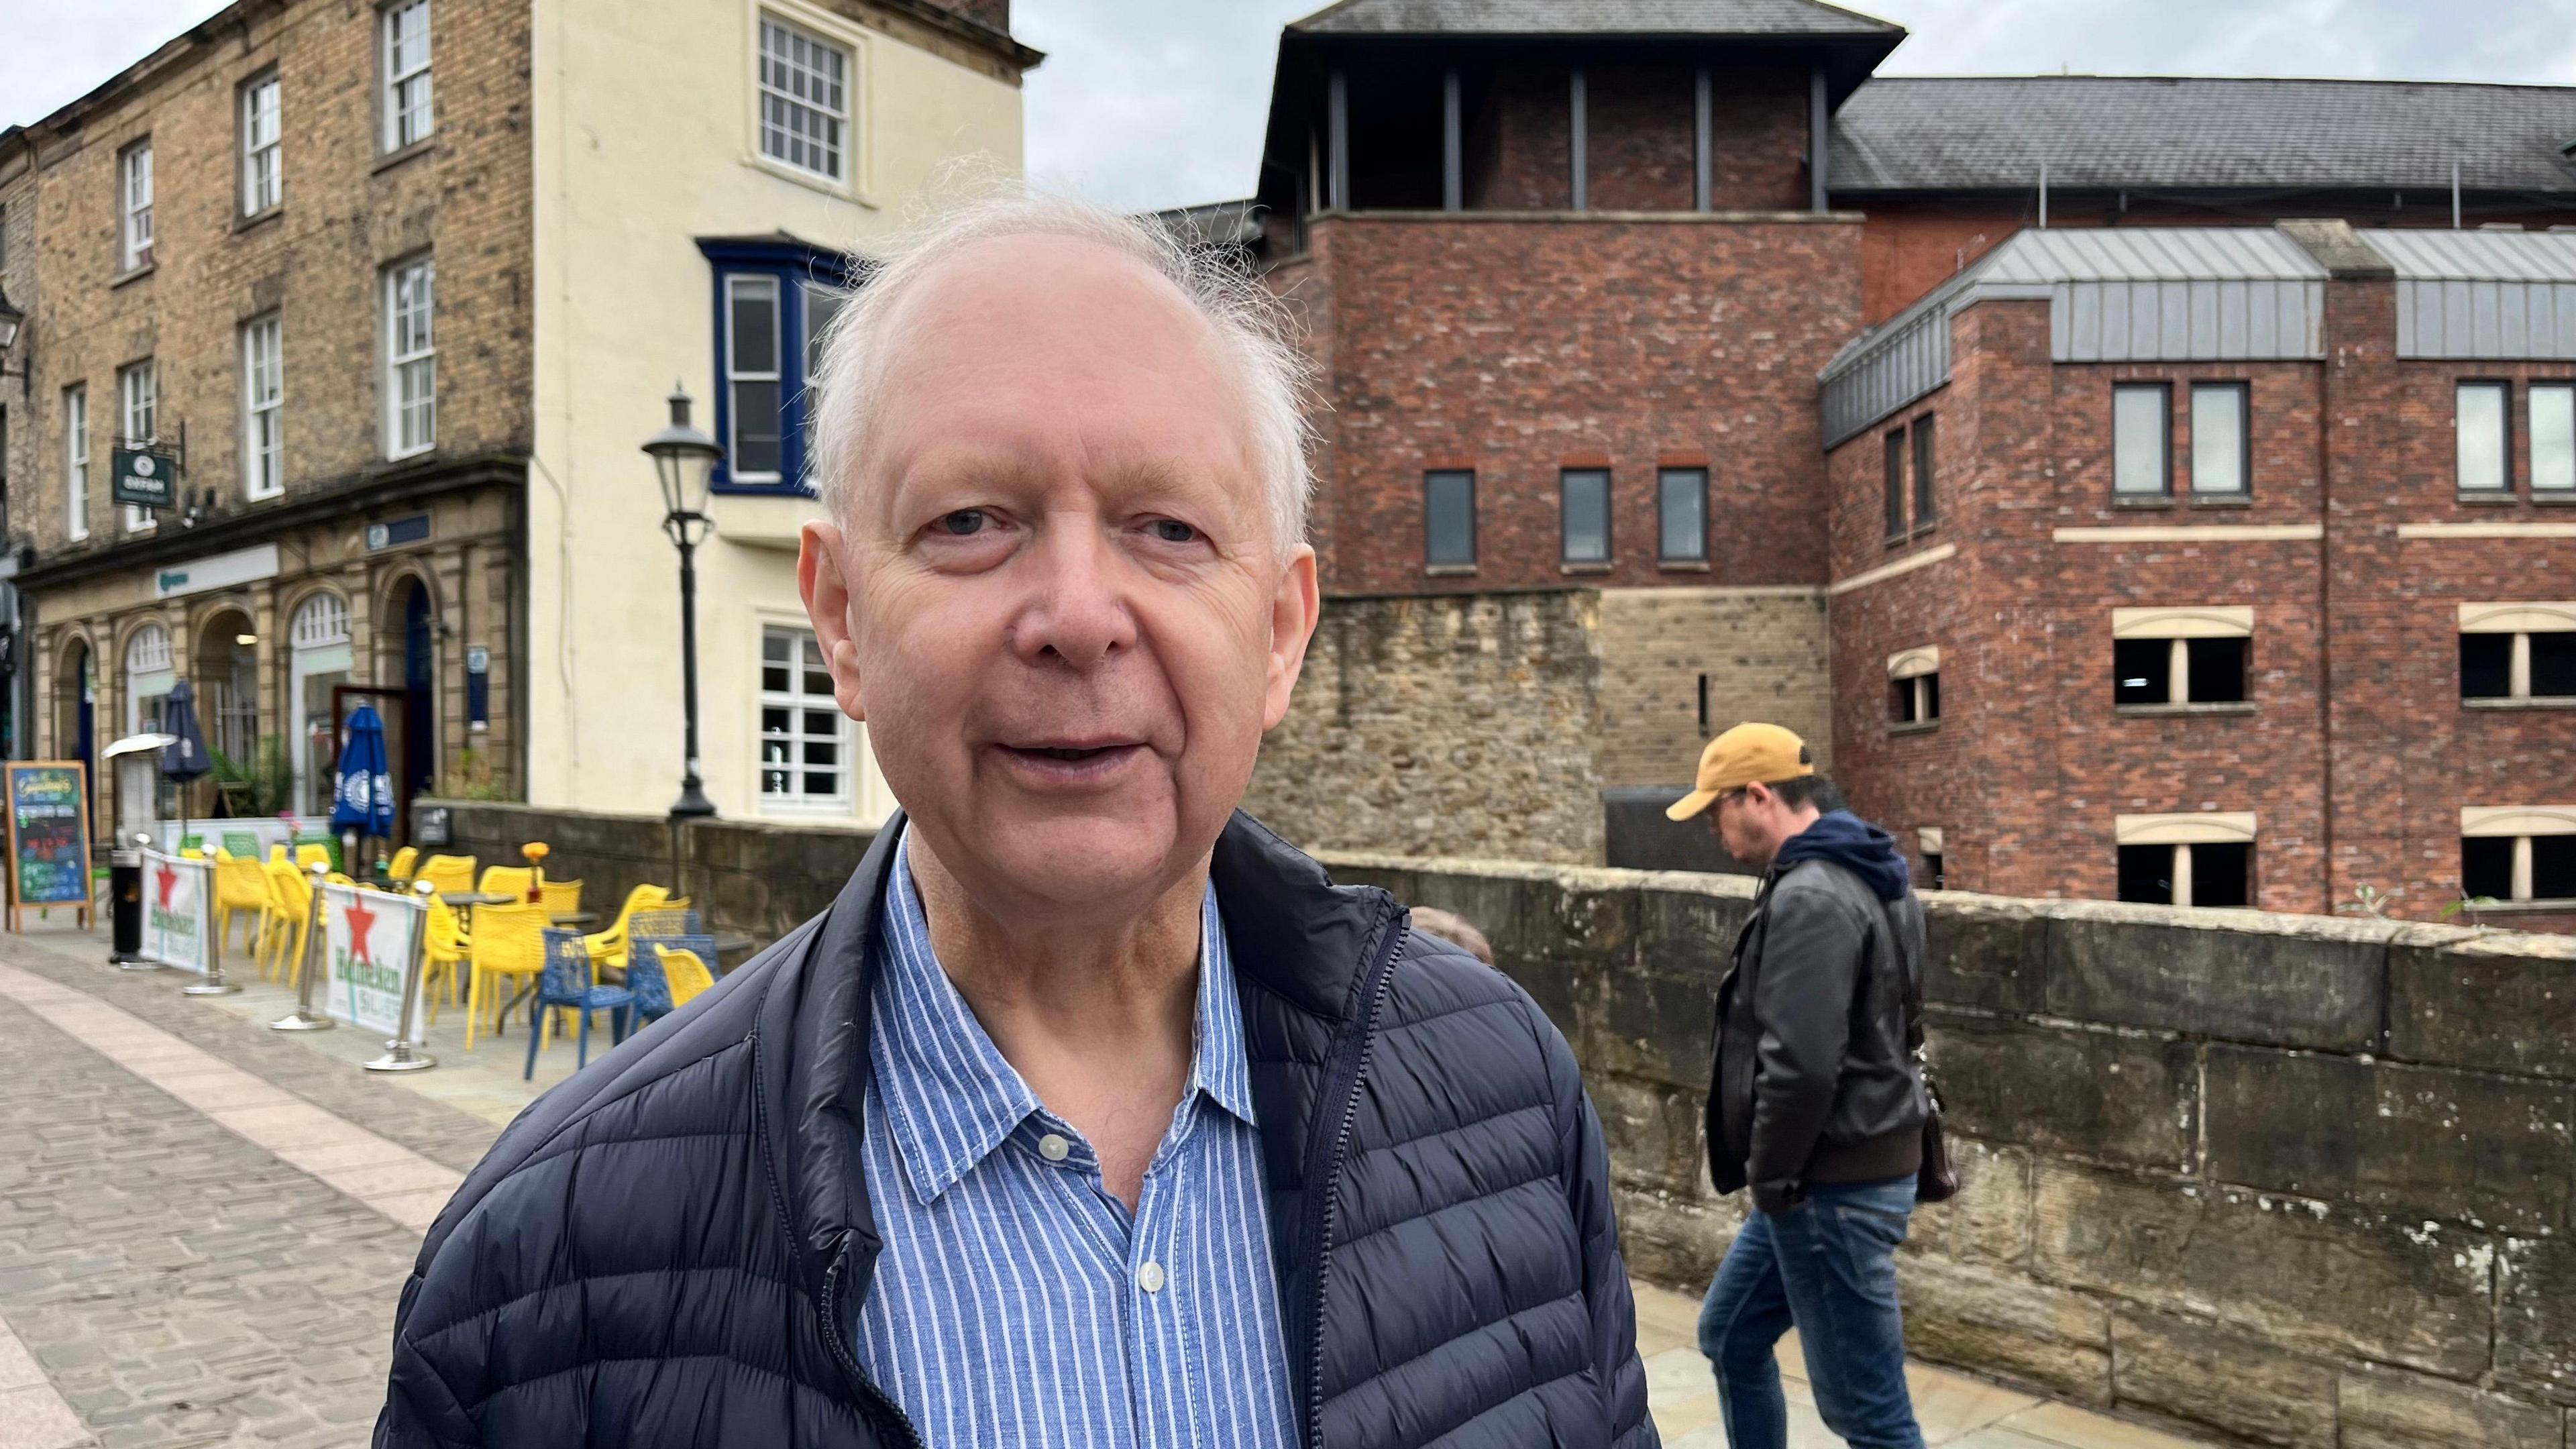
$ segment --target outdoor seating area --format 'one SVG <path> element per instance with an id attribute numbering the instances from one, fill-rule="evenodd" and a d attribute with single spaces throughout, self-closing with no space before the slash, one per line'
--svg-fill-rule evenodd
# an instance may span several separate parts
<path id="1" fill-rule="evenodd" d="M 485 863 L 472 854 L 429 852 L 407 844 L 376 860 L 370 880 L 346 872 L 340 840 L 272 840 L 229 829 L 214 837 L 172 830 L 178 856 L 211 865 L 211 922 L 217 956 L 235 951 L 235 928 L 258 981 L 294 991 L 308 1004 L 333 988 L 319 981 L 307 992 L 301 973 L 328 953 L 314 938 L 325 917 L 315 883 L 397 892 L 420 903 L 416 1012 L 426 1024 L 461 1009 L 464 1051 L 506 1033 L 514 1014 L 528 1035 L 522 1077 L 533 1080 L 541 1053 L 568 1048 L 576 1066 L 587 1064 L 594 1027 L 606 1031 L 610 1045 L 672 1012 L 715 983 L 726 954 L 748 951 L 748 936 L 711 930 L 689 899 L 658 883 L 632 886 L 609 916 L 586 906 L 583 880 L 547 876 L 545 842 L 523 844 L 518 863 Z"/>

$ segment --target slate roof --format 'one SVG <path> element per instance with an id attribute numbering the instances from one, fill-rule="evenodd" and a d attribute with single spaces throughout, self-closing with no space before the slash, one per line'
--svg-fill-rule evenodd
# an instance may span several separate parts
<path id="1" fill-rule="evenodd" d="M 1509 36 L 1607 35 L 1627 36 L 1902 37 L 1903 27 L 1817 0 L 1342 0 L 1288 25 L 1290 33 L 1322 35 L 1486 35 Z"/>
<path id="2" fill-rule="evenodd" d="M 2576 87 L 2381 81 L 2079 76 L 1971 78 L 1875 77 L 1861 86 L 1837 112 L 1828 174 L 1835 192 L 2035 188 L 2043 158 L 2052 188 L 2207 189 L 2449 188 L 2455 159 L 2468 189 L 2576 193 Z"/>

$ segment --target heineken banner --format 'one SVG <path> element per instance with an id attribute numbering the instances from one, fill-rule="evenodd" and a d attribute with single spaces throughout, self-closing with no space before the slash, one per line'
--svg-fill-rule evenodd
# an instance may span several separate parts
<path id="1" fill-rule="evenodd" d="M 175 857 L 147 850 L 145 855 L 143 956 L 166 966 L 201 973 L 209 971 L 213 946 L 213 870 L 210 862 Z"/>
<path id="2" fill-rule="evenodd" d="M 400 1030 L 402 1003 L 410 972 L 414 969 L 414 945 L 425 919 L 425 906 L 412 898 L 357 886 L 328 884 L 322 887 L 322 948 L 327 965 L 326 1008 L 330 1015 L 360 1029 L 390 1038 Z M 426 1043 L 425 1011 L 414 1024 L 413 1044 Z"/>

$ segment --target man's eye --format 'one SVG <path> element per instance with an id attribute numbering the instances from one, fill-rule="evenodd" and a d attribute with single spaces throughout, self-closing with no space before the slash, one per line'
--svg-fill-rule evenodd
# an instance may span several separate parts
<path id="1" fill-rule="evenodd" d="M 968 536 L 982 531 L 987 520 L 985 512 L 980 509 L 961 509 L 946 514 L 938 522 L 943 531 L 952 536 Z"/>
<path id="2" fill-rule="evenodd" d="M 1199 531 L 1191 525 L 1177 520 L 1163 519 L 1155 521 L 1152 527 L 1157 537 L 1163 541 L 1175 544 L 1193 542 L 1200 537 Z"/>

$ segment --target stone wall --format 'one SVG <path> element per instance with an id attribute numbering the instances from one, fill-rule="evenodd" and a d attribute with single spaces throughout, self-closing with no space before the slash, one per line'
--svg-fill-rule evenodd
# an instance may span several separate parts
<path id="1" fill-rule="evenodd" d="M 1958 1201 L 1921 1211 L 1901 1266 L 1913 1351 L 2089 1403 L 2185 1422 L 2199 1433 L 2297 1449 L 2565 1449 L 2576 1397 L 2576 939 L 2402 923 L 1931 894 L 1930 1029 L 1966 1187 Z M 1743 877 L 1324 852 L 1336 875 L 1468 917 L 1575 1046 L 1609 1139 L 1630 1265 L 1642 1276 L 1693 1291 L 1706 1281 L 1746 1207 L 1707 1188 L 1699 1126 L 1714 978 L 1757 884 Z M 605 902 L 634 879 L 679 880 L 725 925 L 772 937 L 827 904 L 868 842 L 866 833 L 724 821 L 692 824 L 455 803 L 458 842 L 493 860 L 538 837 Z"/>
<path id="2" fill-rule="evenodd" d="M 1291 838 L 1314 848 L 1370 846 L 1420 852 L 1459 851 L 1581 863 L 1602 859 L 1601 777 L 1593 753 L 1600 679 L 1601 602 L 1590 590 L 1469 596 L 1332 599 L 1325 607 L 1289 716 L 1267 737 L 1246 806 Z"/>
<path id="3" fill-rule="evenodd" d="M 1832 730 L 1827 612 L 1822 592 L 1791 587 L 1767 590 L 1681 587 L 1604 590 L 1601 599 L 1600 731 L 1596 753 L 1604 786 L 1689 785 L 1700 750 L 1710 736 L 1745 719 L 1767 720 L 1793 729 L 1814 745 L 1820 766 L 1830 770 Z M 1707 678 L 1707 718 L 1700 714 L 1699 680 Z"/>
<path id="4" fill-rule="evenodd" d="M 1922 1211 L 1900 1269 L 1917 1354 L 2250 1443 L 2295 1446 L 2560 1446 L 2576 1408 L 2576 940 L 2386 922 L 1952 895 L 1930 896 L 1934 952 L 1927 985 L 1932 1042 L 1968 1187 L 1955 1203 Z M 1746 1207 L 1707 1188 L 1699 1127 L 1714 979 L 1756 885 L 1744 878 L 1342 855 L 1334 871 L 1474 920 L 1575 1045 L 1610 1138 L 1631 1266 L 1642 1275 L 1693 1291 L 1704 1284 Z"/>

